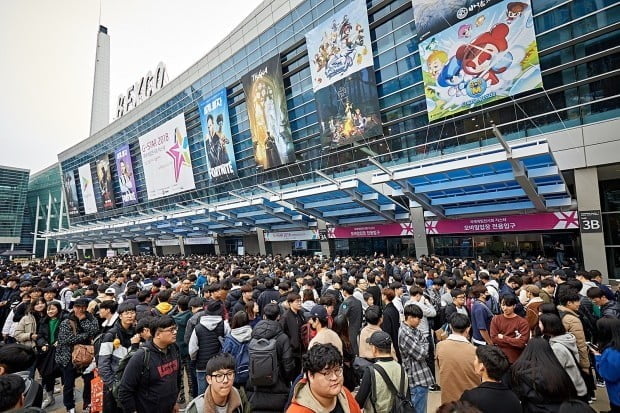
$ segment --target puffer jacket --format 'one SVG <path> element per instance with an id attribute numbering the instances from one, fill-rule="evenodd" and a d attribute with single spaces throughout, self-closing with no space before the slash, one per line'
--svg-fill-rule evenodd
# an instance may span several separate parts
<path id="1" fill-rule="evenodd" d="M 63 367 L 67 366 L 71 361 L 71 355 L 74 345 L 79 344 L 90 344 L 99 331 L 99 326 L 95 317 L 87 312 L 85 319 L 80 320 L 73 314 L 61 322 L 58 333 L 57 346 L 55 358 L 57 364 Z M 75 323 L 76 330 L 73 329 L 71 323 Z"/>
<path id="2" fill-rule="evenodd" d="M 33 349 L 36 345 L 36 341 L 31 338 L 32 335 L 37 333 L 37 323 L 36 319 L 33 314 L 28 313 L 20 319 L 15 328 L 14 337 L 17 342 Z"/>
<path id="3" fill-rule="evenodd" d="M 587 388 L 584 380 L 581 375 L 578 364 L 579 354 L 576 343 L 576 339 L 574 335 L 570 333 L 567 333 L 562 335 L 550 338 L 549 342 L 556 357 L 573 382 L 577 391 L 578 396 L 584 396 L 587 392 Z"/>
<path id="4" fill-rule="evenodd" d="M 313 395 L 306 378 L 300 380 L 295 387 L 293 399 L 290 406 L 286 411 L 288 413 L 304 413 L 325 412 L 327 411 L 316 399 Z M 343 386 L 337 397 L 340 405 L 344 413 L 361 413 L 361 410 L 354 397 L 347 388 Z"/>
<path id="5" fill-rule="evenodd" d="M 227 413 L 250 413 L 251 409 L 243 388 L 239 390 L 233 387 L 228 398 L 227 409 Z M 205 393 L 192 400 L 188 405 L 186 409 L 186 413 L 216 413 L 214 400 L 213 401 L 209 387 L 207 387 Z"/>
<path id="6" fill-rule="evenodd" d="M 558 306 L 558 311 L 560 312 L 562 323 L 567 332 L 572 333 L 575 337 L 579 355 L 579 364 L 583 371 L 588 370 L 590 366 L 589 351 L 586 342 L 586 338 L 583 326 L 578 314 L 564 306 Z"/>

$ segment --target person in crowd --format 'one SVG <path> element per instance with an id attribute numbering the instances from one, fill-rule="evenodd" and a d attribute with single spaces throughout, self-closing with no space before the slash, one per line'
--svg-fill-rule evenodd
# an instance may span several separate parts
<path id="1" fill-rule="evenodd" d="M 334 332 L 338 335 L 342 343 L 344 378 L 344 386 L 353 392 L 358 383 L 358 378 L 355 373 L 353 365 L 356 355 L 354 351 L 352 343 L 350 341 L 350 329 L 347 318 L 343 314 L 339 314 L 334 320 L 333 327 Z"/>
<path id="2" fill-rule="evenodd" d="M 393 343 L 399 343 L 400 319 L 399 313 L 393 303 L 395 296 L 394 290 L 390 288 L 384 288 L 381 293 L 382 301 L 384 306 L 383 311 L 383 319 L 381 325 L 381 329 L 389 334 Z M 399 345 L 394 345 L 397 359 L 400 363 L 402 360 Z"/>
<path id="3" fill-rule="evenodd" d="M 239 311 L 232 316 L 231 325 L 231 330 L 224 339 L 222 346 L 222 352 L 231 354 L 237 362 L 237 364 L 242 370 L 237 371 L 234 380 L 235 387 L 246 386 L 249 376 L 248 366 L 249 362 L 249 351 L 248 346 L 251 339 L 252 328 L 249 324 L 249 317 L 245 311 Z M 209 369 L 207 365 L 207 375 Z"/>
<path id="4" fill-rule="evenodd" d="M 486 304 L 489 293 L 487 289 L 484 285 L 476 285 L 472 287 L 471 292 L 473 299 L 474 299 L 471 312 L 472 334 L 472 343 L 477 346 L 484 345 L 494 345 L 490 332 L 491 322 L 493 318 L 493 314 Z"/>
<path id="5" fill-rule="evenodd" d="M 382 317 L 381 307 L 373 305 L 368 307 L 365 312 L 365 319 L 367 324 L 361 331 L 359 337 L 359 356 L 370 361 L 373 357 L 373 348 L 367 341 L 374 332 L 381 331 Z M 396 360 L 396 354 L 394 350 L 393 343 L 392 346 L 391 355 Z"/>
<path id="6" fill-rule="evenodd" d="M 588 298 L 592 300 L 592 302 L 600 308 L 600 313 L 602 318 L 611 318 L 620 319 L 620 304 L 614 300 L 608 299 L 604 292 L 601 288 L 595 286 L 587 290 L 587 294 Z"/>
<path id="7" fill-rule="evenodd" d="M 533 330 L 538 326 L 539 314 L 541 305 L 545 303 L 540 296 L 541 289 L 534 285 L 529 285 L 526 290 L 526 295 L 527 303 L 525 307 L 526 315 L 526 319 L 531 332 Z"/>
<path id="8" fill-rule="evenodd" d="M 23 344 L 31 348 L 37 348 L 38 328 L 45 317 L 46 313 L 46 303 L 44 298 L 40 297 L 31 301 L 25 315 L 20 319 L 15 328 L 14 337 L 17 343 Z M 34 378 L 35 367 L 33 366 L 30 371 L 30 377 Z"/>
<path id="9" fill-rule="evenodd" d="M 181 373 L 184 378 L 181 382 L 181 386 L 178 403 L 182 405 L 186 403 L 185 380 L 187 380 L 190 396 L 191 396 L 192 381 L 194 381 L 196 377 L 192 373 L 189 365 L 190 361 L 188 345 L 184 340 L 185 331 L 187 327 L 187 323 L 192 315 L 192 313 L 189 308 L 190 296 L 192 294 L 183 294 L 177 298 L 177 307 L 178 311 L 171 315 L 177 326 L 177 339 L 176 344 L 179 350 L 181 361 Z"/>
<path id="10" fill-rule="evenodd" d="M 41 407 L 44 409 L 55 404 L 54 389 L 55 379 L 60 376 L 60 370 L 55 360 L 56 348 L 60 323 L 63 317 L 63 311 L 60 302 L 55 300 L 48 303 L 46 309 L 46 316 L 41 322 L 38 329 L 37 345 L 40 351 L 38 356 L 37 367 L 42 378 L 42 383 L 45 394 L 45 398 Z"/>
<path id="11" fill-rule="evenodd" d="M 498 346 L 506 355 L 511 364 L 515 362 L 525 347 L 530 337 L 530 329 L 526 319 L 516 314 L 515 310 L 517 303 L 517 299 L 511 295 L 504 295 L 501 300 L 501 306 L 503 314 L 494 316 L 491 322 L 491 338 L 494 344 Z"/>
<path id="12" fill-rule="evenodd" d="M 598 346 L 590 348 L 595 357 L 596 367 L 598 373 L 605 382 L 606 387 L 611 409 L 611 413 L 616 413 L 620 412 L 620 320 L 612 318 L 602 318 L 597 322 L 598 334 Z"/>
<path id="13" fill-rule="evenodd" d="M 291 404 L 285 412 L 290 413 L 319 413 L 328 412 L 361 413 L 360 407 L 351 393 L 343 384 L 343 361 L 342 356 L 336 347 L 330 344 L 319 344 L 312 347 L 303 357 L 303 366 L 304 376 L 295 387 Z"/>
<path id="14" fill-rule="evenodd" d="M 0 377 L 7 375 L 14 375 L 19 377 L 22 381 L 24 385 L 23 389 L 21 393 L 24 407 L 41 407 L 43 402 L 43 389 L 41 385 L 30 377 L 29 372 L 36 362 L 36 354 L 34 349 L 21 344 L 6 344 L 0 348 Z"/>
<path id="15" fill-rule="evenodd" d="M 169 316 L 154 317 L 150 325 L 151 339 L 135 352 L 128 362 L 121 379 L 118 394 L 119 402 L 124 412 L 151 413 L 163 413 L 178 412 L 179 407 L 177 403 L 181 379 L 180 356 L 176 347 L 176 339 L 177 329 L 175 321 Z"/>
<path id="16" fill-rule="evenodd" d="M 235 314 L 240 311 L 244 311 L 247 305 L 252 301 L 253 288 L 251 284 L 246 284 L 241 286 L 239 290 L 241 294 L 239 300 L 236 301 L 232 307 L 230 313 L 234 315 Z"/>
<path id="17" fill-rule="evenodd" d="M 342 355 L 343 349 L 343 344 L 341 339 L 338 334 L 328 327 L 328 316 L 326 308 L 322 305 L 315 305 L 308 314 L 308 322 L 311 328 L 315 330 L 316 333 L 309 343 L 308 348 L 309 349 L 315 345 L 320 344 L 331 344 L 335 346 Z"/>
<path id="18" fill-rule="evenodd" d="M 359 354 L 358 339 L 359 333 L 362 327 L 363 311 L 361 302 L 353 296 L 354 290 L 353 285 L 346 283 L 342 288 L 342 293 L 344 300 L 342 303 L 338 312 L 339 316 L 345 317 L 348 323 L 349 328 L 348 332 L 349 340 L 353 354 Z M 345 357 L 345 364 L 346 362 L 346 355 Z"/>
<path id="19" fill-rule="evenodd" d="M 102 334 L 103 334 L 110 330 L 116 323 L 119 318 L 119 314 L 117 312 L 118 306 L 117 302 L 112 300 L 102 302 L 103 303 L 99 304 L 98 315 L 103 321 L 100 329 Z"/>
<path id="20" fill-rule="evenodd" d="M 554 298 L 554 294 L 556 287 L 556 283 L 550 278 L 545 278 L 540 281 L 540 291 L 539 296 L 545 304 L 549 304 L 554 303 L 553 296 Z"/>
<path id="21" fill-rule="evenodd" d="M 474 369 L 475 350 L 475 346 L 470 343 L 468 339 L 471 324 L 467 316 L 463 314 L 455 313 L 449 319 L 450 328 L 452 332 L 446 340 L 442 341 L 437 345 L 436 358 L 439 369 L 440 382 L 442 383 L 441 402 L 444 403 L 451 401 L 458 400 L 464 391 L 476 387 L 479 383 L 479 378 Z"/>
<path id="22" fill-rule="evenodd" d="M 283 314 L 279 321 L 284 332 L 288 336 L 295 362 L 295 373 L 298 374 L 301 372 L 301 359 L 303 348 L 301 337 L 301 330 L 304 323 L 305 325 L 305 319 L 302 312 L 302 304 L 300 295 L 296 293 L 289 293 L 287 296 L 288 309 Z"/>
<path id="23" fill-rule="evenodd" d="M 447 322 L 453 314 L 458 313 L 469 317 L 466 305 L 466 293 L 461 289 L 455 289 L 457 288 L 451 290 L 450 294 L 451 302 L 446 305 L 444 309 L 444 317 Z"/>

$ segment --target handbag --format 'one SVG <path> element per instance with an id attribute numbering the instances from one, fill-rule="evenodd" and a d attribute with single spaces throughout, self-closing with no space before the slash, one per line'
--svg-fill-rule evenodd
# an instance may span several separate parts
<path id="1" fill-rule="evenodd" d="M 72 351 L 72 355 L 71 360 L 73 365 L 79 370 L 87 368 L 90 365 L 94 358 L 94 346 L 87 344 L 75 344 Z M 70 320 L 70 323 L 74 333 L 77 335 L 76 323 Z"/>
<path id="2" fill-rule="evenodd" d="M 55 377 L 60 377 L 60 370 L 58 364 L 55 362 L 56 346 L 51 345 L 47 351 L 40 353 L 37 366 L 40 373 L 42 377 L 50 376 Z"/>

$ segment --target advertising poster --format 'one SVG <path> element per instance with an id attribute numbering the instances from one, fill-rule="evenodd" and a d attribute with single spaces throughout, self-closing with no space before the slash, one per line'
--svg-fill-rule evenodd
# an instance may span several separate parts
<path id="1" fill-rule="evenodd" d="M 295 161 L 294 147 L 289 122 L 283 83 L 281 65 L 278 54 L 241 78 L 245 95 L 256 164 L 267 169 L 290 163 Z"/>
<path id="2" fill-rule="evenodd" d="M 306 42 L 310 59 L 310 66 L 323 147 L 335 147 L 348 144 L 358 140 L 373 137 L 382 134 L 381 122 L 373 62 L 366 4 L 364 0 L 356 0 L 306 34 Z"/>
<path id="3" fill-rule="evenodd" d="M 530 0 L 519 1 L 477 0 L 460 0 L 448 2 L 438 2 L 434 0 L 413 0 L 414 15 L 418 32 L 420 54 L 429 120 L 433 121 L 485 104 L 541 87 L 542 81 Z"/>
<path id="4" fill-rule="evenodd" d="M 114 208 L 114 197 L 112 184 L 110 167 L 108 155 L 106 154 L 97 160 L 97 174 L 99 189 L 101 196 L 101 202 L 104 209 L 109 209 Z"/>
<path id="5" fill-rule="evenodd" d="M 231 136 L 226 89 L 221 89 L 220 91 L 198 103 L 208 165 L 209 177 L 213 182 L 221 182 L 236 177 L 236 164 Z"/>
<path id="6" fill-rule="evenodd" d="M 63 173 L 63 186 L 65 194 L 68 216 L 79 216 L 79 204 L 75 179 L 73 170 Z"/>
<path id="7" fill-rule="evenodd" d="M 414 235 L 414 228 L 411 222 L 404 223 L 395 223 L 371 225 L 365 225 L 342 227 L 332 227 L 328 228 L 328 238 L 336 238 L 340 239 L 355 238 L 389 237 L 412 236 Z"/>
<path id="8" fill-rule="evenodd" d="M 139 138 L 145 181 L 147 188 L 147 198 L 151 200 L 174 194 L 193 189 L 195 186 L 184 114 L 182 113 Z"/>
<path id="9" fill-rule="evenodd" d="M 133 171 L 132 161 L 130 156 L 129 145 L 124 145 L 115 151 L 115 159 L 122 202 L 123 207 L 137 203 L 137 193 Z"/>
<path id="10" fill-rule="evenodd" d="M 85 214 L 91 214 L 97 212 L 97 208 L 95 195 L 94 190 L 94 184 L 91 172 L 90 163 L 80 166 L 78 170 L 80 185 L 83 201 Z"/>

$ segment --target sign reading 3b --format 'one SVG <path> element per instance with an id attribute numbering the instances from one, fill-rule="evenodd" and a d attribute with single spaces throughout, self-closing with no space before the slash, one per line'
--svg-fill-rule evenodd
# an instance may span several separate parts
<path id="1" fill-rule="evenodd" d="M 581 233 L 598 233 L 602 232 L 602 218 L 600 210 L 590 210 L 588 211 L 579 211 L 579 215 L 580 229 Z"/>

